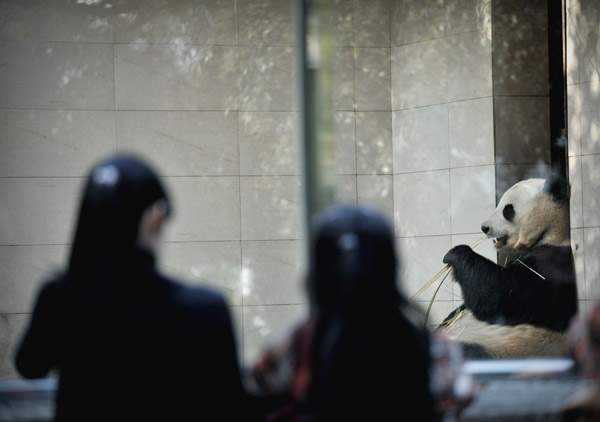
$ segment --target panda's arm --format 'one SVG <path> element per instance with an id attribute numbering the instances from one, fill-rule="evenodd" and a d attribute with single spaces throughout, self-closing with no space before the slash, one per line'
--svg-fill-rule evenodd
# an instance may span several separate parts
<path id="1" fill-rule="evenodd" d="M 514 286 L 514 279 L 511 273 L 505 273 L 505 269 L 484 257 L 476 253 L 469 247 L 465 245 L 460 245 L 451 249 L 444 257 L 443 261 L 451 266 L 455 280 L 461 285 L 464 304 L 478 319 L 495 324 L 503 315 L 505 299 Z"/>

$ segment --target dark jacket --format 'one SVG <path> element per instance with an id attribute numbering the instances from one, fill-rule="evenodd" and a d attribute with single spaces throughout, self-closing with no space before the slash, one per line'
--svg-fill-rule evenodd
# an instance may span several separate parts
<path id="1" fill-rule="evenodd" d="M 45 377 L 53 367 L 59 370 L 59 385 L 56 419 L 61 421 L 122 420 L 236 420 L 241 411 L 242 391 L 236 349 L 229 311 L 222 295 L 205 288 L 185 286 L 161 276 L 155 269 L 153 257 L 139 251 L 122 265 L 108 284 L 85 288 L 65 275 L 47 283 L 40 292 L 31 321 L 16 357 L 17 370 L 27 378 Z"/>

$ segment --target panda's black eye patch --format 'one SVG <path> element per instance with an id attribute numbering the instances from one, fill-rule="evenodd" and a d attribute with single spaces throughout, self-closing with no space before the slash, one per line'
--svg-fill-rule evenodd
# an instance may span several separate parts
<path id="1" fill-rule="evenodd" d="M 503 210 L 503 215 L 506 220 L 511 221 L 514 219 L 515 213 L 514 208 L 512 204 L 509 204 L 505 206 Z"/>

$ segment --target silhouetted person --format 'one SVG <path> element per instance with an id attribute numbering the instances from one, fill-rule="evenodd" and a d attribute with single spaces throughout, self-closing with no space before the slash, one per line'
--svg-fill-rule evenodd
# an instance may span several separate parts
<path id="1" fill-rule="evenodd" d="M 369 208 L 350 206 L 340 206 L 328 210 L 317 219 L 312 248 L 314 266 L 308 277 L 311 316 L 295 330 L 290 337 L 265 353 L 249 373 L 248 388 L 258 396 L 276 398 L 281 402 L 267 413 L 266 420 L 373 421 L 396 420 L 430 421 L 433 415 L 433 402 L 429 389 L 429 333 L 413 319 L 416 314 L 396 285 L 398 266 L 395 251 L 393 231 L 384 218 Z"/>
<path id="2" fill-rule="evenodd" d="M 53 367 L 58 370 L 59 380 L 56 420 L 64 421 L 119 420 L 127 421 L 236 420 L 242 398 L 242 391 L 237 357 L 229 311 L 222 295 L 204 288 L 185 286 L 160 274 L 155 265 L 155 255 L 164 223 L 171 210 L 169 199 L 158 177 L 147 165 L 134 157 L 118 156 L 102 163 L 92 170 L 85 187 L 69 263 L 66 271 L 42 287 L 28 328 L 16 357 L 17 370 L 27 378 L 45 377 Z"/>

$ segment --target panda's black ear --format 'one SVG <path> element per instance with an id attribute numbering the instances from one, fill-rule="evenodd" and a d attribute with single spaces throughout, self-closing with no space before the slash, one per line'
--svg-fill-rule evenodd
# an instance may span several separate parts
<path id="1" fill-rule="evenodd" d="M 553 174 L 547 178 L 544 185 L 543 192 L 546 193 L 551 194 L 554 201 L 561 201 L 569 199 L 569 187 L 567 182 L 564 177 L 557 174 Z"/>

